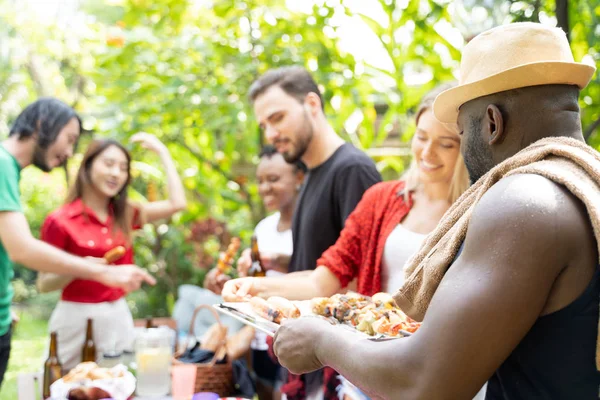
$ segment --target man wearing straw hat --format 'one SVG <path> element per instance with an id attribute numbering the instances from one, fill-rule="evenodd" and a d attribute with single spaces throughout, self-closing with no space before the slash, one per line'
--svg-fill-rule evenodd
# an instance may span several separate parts
<path id="1" fill-rule="evenodd" d="M 461 146 L 474 185 L 454 204 L 406 267 L 406 284 L 393 296 L 399 306 L 410 316 L 423 322 L 421 327 L 412 337 L 376 342 L 312 317 L 285 323 L 276 334 L 274 347 L 281 364 L 297 374 L 330 365 L 375 399 L 471 399 L 488 380 L 486 399 L 598 399 L 600 385 L 598 339 L 600 284 L 599 251 L 600 235 L 600 155 L 583 142 L 578 103 L 579 90 L 586 86 L 595 71 L 594 67 L 574 62 L 565 34 L 561 30 L 529 22 L 500 26 L 475 37 L 464 49 L 460 72 L 460 85 L 437 96 L 433 111 L 440 121 L 457 124 L 463 136 Z"/>

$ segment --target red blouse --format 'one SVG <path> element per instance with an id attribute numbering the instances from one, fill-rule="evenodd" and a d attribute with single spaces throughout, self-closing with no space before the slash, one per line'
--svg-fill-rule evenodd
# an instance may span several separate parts
<path id="1" fill-rule="evenodd" d="M 85 206 L 81 199 L 77 199 L 53 212 L 47 216 L 41 230 L 41 239 L 71 254 L 83 257 L 88 256 L 102 258 L 106 252 L 118 246 L 126 247 L 126 253 L 114 263 L 116 265 L 133 264 L 133 251 L 131 245 L 121 231 L 117 230 L 113 231 L 113 217 L 111 213 L 105 222 L 101 221 L 90 208 Z M 84 303 L 97 303 L 117 300 L 124 296 L 124 291 L 120 289 L 109 287 L 101 283 L 89 280 L 75 279 L 64 288 L 62 294 L 61 300 Z M 134 222 L 137 218 L 137 213 L 134 214 Z M 140 226 L 133 226 L 134 230 Z"/>
<path id="2" fill-rule="evenodd" d="M 357 292 L 369 296 L 381 291 L 382 258 L 386 240 L 393 230 L 405 217 L 409 212 L 412 206 L 412 201 L 405 202 L 403 190 L 405 186 L 404 181 L 391 181 L 378 183 L 367 190 L 361 200 L 345 222 L 345 226 L 335 244 L 325 251 L 317 262 L 317 266 L 327 266 L 340 281 L 342 287 L 346 287 L 357 276 Z"/>

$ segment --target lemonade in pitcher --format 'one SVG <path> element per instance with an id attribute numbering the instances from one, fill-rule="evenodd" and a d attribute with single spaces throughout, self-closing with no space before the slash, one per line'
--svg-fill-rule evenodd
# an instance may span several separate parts
<path id="1" fill-rule="evenodd" d="M 136 392 L 138 396 L 166 396 L 170 391 L 170 371 L 172 356 L 172 350 L 169 332 L 158 328 L 152 328 L 140 333 L 136 340 L 137 387 Z"/>

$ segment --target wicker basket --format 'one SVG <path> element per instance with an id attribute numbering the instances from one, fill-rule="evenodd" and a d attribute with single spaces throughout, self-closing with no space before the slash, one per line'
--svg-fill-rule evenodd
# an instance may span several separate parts
<path id="1" fill-rule="evenodd" d="M 232 395 L 234 391 L 233 371 L 231 361 L 227 358 L 225 364 L 217 364 L 216 356 L 221 350 L 225 349 L 225 354 L 227 354 L 226 349 L 226 338 L 215 351 L 215 355 L 210 363 L 199 363 L 195 364 L 197 368 L 195 387 L 195 393 L 202 392 L 213 392 L 218 394 L 222 397 L 227 397 Z M 189 331 L 190 335 L 194 336 L 194 323 L 198 312 L 205 308 L 211 311 L 217 322 L 222 327 L 224 327 L 217 312 L 210 305 L 200 305 L 194 311 L 191 321 L 191 325 Z M 176 358 L 173 361 L 175 365 L 183 363 Z"/>

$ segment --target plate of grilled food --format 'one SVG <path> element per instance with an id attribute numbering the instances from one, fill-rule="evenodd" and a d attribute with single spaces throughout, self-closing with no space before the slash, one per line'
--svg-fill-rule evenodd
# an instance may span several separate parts
<path id="1" fill-rule="evenodd" d="M 293 301 L 280 297 L 271 297 L 267 299 L 252 297 L 246 302 L 233 302 L 218 304 L 213 306 L 219 311 L 230 316 L 267 334 L 273 336 L 281 323 L 287 319 L 293 319 L 308 316 L 315 316 L 323 318 L 331 323 L 340 325 L 361 333 L 368 337 L 379 339 L 385 339 L 409 336 L 419 328 L 420 323 L 411 319 L 398 308 L 390 295 L 386 293 L 378 293 L 370 297 L 351 292 L 343 294 L 337 294 L 333 296 L 316 298 L 306 301 Z"/>

